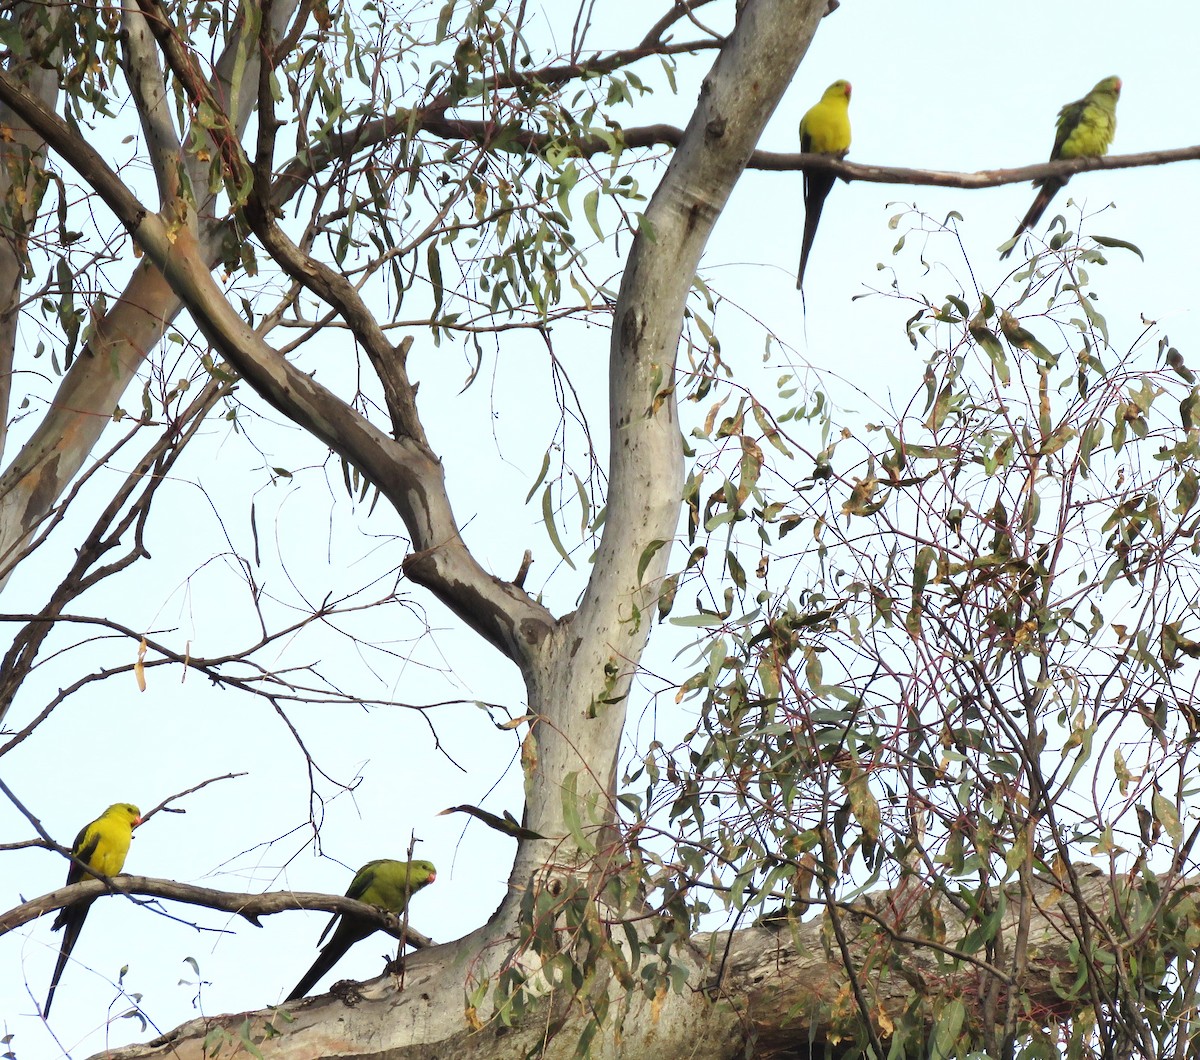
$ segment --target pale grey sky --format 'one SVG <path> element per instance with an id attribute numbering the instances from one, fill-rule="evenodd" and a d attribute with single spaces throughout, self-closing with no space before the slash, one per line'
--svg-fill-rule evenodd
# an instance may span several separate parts
<path id="1" fill-rule="evenodd" d="M 1183 0 L 1141 6 L 1077 0 L 1008 4 L 847 0 L 824 24 L 761 146 L 795 151 L 798 118 L 836 77 L 852 81 L 853 160 L 962 171 L 1044 161 L 1052 144 L 1056 111 L 1110 73 L 1124 79 L 1114 154 L 1184 146 L 1200 139 L 1200 75 L 1193 58 L 1200 16 Z M 342 893 L 351 875 L 332 860 L 312 858 L 302 833 L 267 847 L 305 819 L 308 776 L 300 752 L 265 704 L 166 669 L 151 673 L 145 694 L 126 681 L 94 687 L 68 701 L 36 735 L 4 758 L 4 778 L 62 843 L 112 801 L 135 801 L 145 810 L 178 789 L 227 771 L 249 773 L 188 798 L 186 816 L 158 815 L 135 839 L 127 870 L 241 890 L 285 886 Z M 959 287 L 938 262 L 950 244 L 931 244 L 932 267 L 920 265 L 918 235 L 897 258 L 888 218 L 914 203 L 937 219 L 955 210 L 979 289 L 995 294 L 1015 264 L 995 254 L 1033 198 L 1028 184 L 978 192 L 838 183 L 827 201 L 809 268 L 807 336 L 794 283 L 802 221 L 799 174 L 748 173 L 739 186 L 706 255 L 702 275 L 730 301 L 719 312 L 725 356 L 767 392 L 786 361 L 777 353 L 763 366 L 762 320 L 786 341 L 792 364 L 812 367 L 845 404 L 863 413 L 918 386 L 923 356 L 903 336 L 909 305 L 883 296 L 851 300 L 899 274 L 901 287 L 939 296 Z M 281 1000 L 313 958 L 324 914 L 268 917 L 262 931 L 218 914 L 171 907 L 170 913 L 212 929 L 204 933 L 107 898 L 93 907 L 47 1028 L 38 1017 L 59 941 L 45 918 L 0 940 L 0 1031 L 20 1060 L 91 1052 L 151 1035 L 131 1019 L 104 1025 L 127 1006 L 107 1007 L 120 966 L 160 1032 L 198 1015 L 260 1007 Z M 413 924 L 438 940 L 456 938 L 487 918 L 501 895 L 513 844 L 475 825 L 458 845 L 464 819 L 433 814 L 464 800 L 521 812 L 515 736 L 496 731 L 478 707 L 440 709 L 432 719 L 461 772 L 436 753 L 425 722 L 399 710 L 297 708 L 289 713 L 324 768 L 343 781 L 363 770 L 362 786 L 330 805 L 322 837 L 326 854 L 352 868 L 377 856 L 402 857 L 412 829 L 422 840 L 416 853 L 437 863 L 440 878 L 413 903 Z M 154 519 L 148 545 L 155 560 L 122 581 L 112 608 L 134 627 L 177 628 L 205 655 L 248 635 L 237 572 L 228 561 L 208 562 L 223 531 L 199 484 L 239 517 L 224 528 L 242 554 L 252 553 L 248 511 L 253 494 L 260 537 L 279 540 L 294 586 L 263 549 L 267 593 L 320 600 L 329 589 L 396 568 L 405 552 L 391 511 L 348 510 L 336 461 L 329 464 L 327 489 L 315 472 L 271 488 L 247 468 L 247 447 L 222 436 L 215 425 L 170 492 L 179 517 Z M 500 576 L 512 576 L 526 547 L 538 555 L 530 583 L 541 586 L 556 564 L 535 503 L 523 504 L 555 425 L 538 407 L 550 388 L 543 358 L 522 347 L 534 371 L 500 372 L 461 394 L 467 363 L 457 350 L 418 338 L 413 360 L 434 443 L 444 442 L 452 496 L 469 541 Z M 1196 164 L 1082 175 L 1061 192 L 1038 230 L 1073 197 L 1091 209 L 1117 204 L 1084 228 L 1138 243 L 1147 261 L 1116 252 L 1097 281 L 1117 346 L 1139 335 L 1138 313 L 1157 320 L 1185 355 L 1195 348 L 1200 211 L 1195 210 Z M 339 636 L 305 632 L 280 657 L 294 662 L 323 657 L 350 681 L 375 668 L 379 694 L 415 702 L 474 697 L 521 711 L 523 692 L 514 670 L 419 591 L 403 587 L 437 632 L 414 646 L 399 607 L 361 623 L 365 638 L 392 643 L 398 657 L 361 657 Z M 557 351 L 579 378 L 603 445 L 605 331 L 582 326 L 558 331 Z M 8 904 L 58 887 L 66 873 L 62 860 L 46 851 L 4 855 Z M 644 120 L 686 121 L 710 57 L 681 63 L 678 98 L 668 97 L 652 60 L 645 74 L 660 90 L 637 110 Z M 60 572 L 65 553 L 49 550 L 7 590 L 4 610 L 16 611 Z M 294 469 L 323 462 L 319 444 L 280 427 L 270 462 Z M 608 2 L 605 42 L 627 44 L 641 32 L 646 4 Z M 23 692 L 9 725 L 23 726 L 65 678 L 50 665 Z M 353 949 L 332 978 L 373 976 L 389 943 L 382 935 Z M 545 591 L 556 610 L 570 610 L 586 571 L 557 568 Z M 9 805 L 0 805 L 0 842 L 30 838 L 31 831 Z M 89 666 L 111 665 L 129 655 L 128 643 L 94 645 Z M 651 649 L 661 670 L 672 666 L 665 633 Z M 185 957 L 199 961 L 203 990 L 179 980 L 194 978 Z M 639 173 L 650 193 L 661 167 Z M 962 261 L 946 261 L 956 278 L 968 274 Z M 86 668 L 67 658 L 70 679 Z"/>

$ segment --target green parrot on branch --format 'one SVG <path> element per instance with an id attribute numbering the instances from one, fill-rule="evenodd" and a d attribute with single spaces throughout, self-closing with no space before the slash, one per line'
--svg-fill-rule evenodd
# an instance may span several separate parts
<path id="1" fill-rule="evenodd" d="M 847 80 L 837 80 L 826 89 L 820 100 L 804 114 L 799 127 L 801 152 L 825 154 L 840 158 L 845 156 L 851 144 L 851 132 L 848 111 L 852 88 Z M 804 192 L 805 219 L 801 255 L 796 285 L 803 295 L 803 283 L 807 262 L 825 200 L 832 188 L 836 178 L 832 173 L 804 171 Z"/>
<path id="2" fill-rule="evenodd" d="M 1116 107 L 1122 86 L 1120 78 L 1113 76 L 1101 80 L 1083 97 L 1062 107 L 1057 118 L 1057 133 L 1050 160 L 1105 156 L 1114 137 L 1116 126 Z M 1032 183 L 1040 189 L 1001 257 L 1006 258 L 1012 253 L 1018 237 L 1026 230 L 1036 225 L 1054 196 L 1067 182 L 1067 177 L 1049 177 Z"/>
<path id="3" fill-rule="evenodd" d="M 401 861 L 382 859 L 369 862 L 357 871 L 345 896 L 399 915 L 403 914 L 412 895 L 436 879 L 435 865 L 427 861 Z M 336 922 L 337 927 L 312 966 L 288 996 L 287 1002 L 303 997 L 325 973 L 329 971 L 354 944 L 366 938 L 379 929 L 377 923 L 351 915 L 335 914 L 318 940 L 319 946 Z"/>

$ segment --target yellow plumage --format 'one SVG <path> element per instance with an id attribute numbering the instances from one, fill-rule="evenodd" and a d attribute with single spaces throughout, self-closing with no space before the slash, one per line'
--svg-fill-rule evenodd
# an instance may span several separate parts
<path id="1" fill-rule="evenodd" d="M 806 153 L 818 153 L 842 157 L 847 153 L 851 142 L 851 133 L 848 111 L 852 88 L 848 81 L 838 79 L 826 89 L 820 101 L 808 110 L 802 118 L 799 129 L 801 150 Z M 807 262 L 824 202 L 832 188 L 835 178 L 831 173 L 804 171 L 804 187 L 805 221 L 800 263 L 797 279 L 797 288 L 803 293 L 803 283 Z"/>
<path id="2" fill-rule="evenodd" d="M 133 829 L 141 823 L 140 810 L 131 804 L 114 804 L 79 832 L 72 847 L 73 860 L 65 884 L 70 885 L 92 877 L 88 869 L 110 878 L 121 872 L 131 843 Z M 66 928 L 43 1012 L 44 1017 L 48 1017 L 55 993 L 66 963 L 76 942 L 93 899 L 64 906 L 52 926 L 53 930 Z"/>
<path id="3" fill-rule="evenodd" d="M 800 123 L 800 134 L 801 150 L 806 153 L 821 153 L 841 156 L 847 152 L 851 143 L 851 131 L 848 110 L 852 90 L 849 81 L 839 80 L 829 86 L 823 94 L 821 100 L 806 112 Z"/>

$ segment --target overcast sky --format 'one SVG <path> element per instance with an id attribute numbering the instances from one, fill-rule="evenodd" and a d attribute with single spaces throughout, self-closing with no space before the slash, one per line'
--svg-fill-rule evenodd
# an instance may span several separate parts
<path id="1" fill-rule="evenodd" d="M 487 919 L 501 897 L 513 843 L 436 811 L 464 801 L 521 814 L 516 736 L 496 730 L 478 706 L 445 707 L 430 716 L 452 763 L 436 749 L 426 721 L 406 711 L 297 708 L 289 714 L 323 767 L 341 782 L 364 776 L 356 793 L 330 804 L 322 837 L 327 858 L 313 858 L 306 830 L 308 776 L 303 755 L 265 704 L 166 669 L 152 673 L 146 693 L 111 681 L 73 698 L 32 738 L 4 758 L 3 777 L 61 843 L 114 800 L 149 808 L 171 793 L 215 775 L 248 773 L 187 798 L 185 816 L 159 815 L 136 835 L 127 870 L 239 890 L 284 887 L 342 893 L 355 866 L 376 857 L 402 857 L 413 830 L 440 878 L 412 904 L 414 925 L 439 941 L 455 938 Z M 767 150 L 794 151 L 799 117 L 835 78 L 851 80 L 854 161 L 964 171 L 1032 164 L 1049 155 L 1057 109 L 1112 73 L 1124 79 L 1113 154 L 1178 147 L 1200 141 L 1200 72 L 1194 58 L 1200 18 L 1189 3 L 973 2 L 848 0 L 823 26 L 761 144 Z M 919 261 L 923 238 L 911 235 L 901 256 L 891 254 L 901 232 L 887 223 L 914 203 L 937 220 L 957 210 L 964 248 L 980 291 L 998 293 L 1020 256 L 1001 263 L 996 252 L 1033 199 L 1028 184 L 980 191 L 838 184 L 828 199 L 809 267 L 807 330 L 794 284 L 802 221 L 800 174 L 748 173 L 717 228 L 701 273 L 727 300 L 719 310 L 724 356 L 767 388 L 787 365 L 817 372 L 852 415 L 906 397 L 919 383 L 924 352 L 914 352 L 902 330 L 914 307 L 885 295 L 851 300 L 892 283 L 936 297 L 962 293 L 968 270 L 947 239 L 928 244 L 929 268 Z M 204 932 L 108 898 L 95 905 L 61 984 L 50 1029 L 37 1017 L 60 940 L 45 918 L 0 940 L 0 1032 L 20 1060 L 75 1055 L 150 1036 L 195 1016 L 265 1006 L 283 998 L 312 959 L 325 915 L 291 914 L 268 918 L 260 931 L 220 914 L 171 909 Z M 157 513 L 147 545 L 155 559 L 122 579 L 110 606 L 135 628 L 179 629 L 198 655 L 251 635 L 236 565 L 209 556 L 227 546 L 252 554 L 248 509 L 254 500 L 258 533 L 287 559 L 283 569 L 266 556 L 260 578 L 280 599 L 321 599 L 327 591 L 394 570 L 405 554 L 394 513 L 347 506 L 337 464 L 270 488 L 248 465 L 246 448 L 214 427 L 170 488 L 172 511 Z M 413 359 L 434 444 L 444 445 L 452 499 L 468 540 L 499 577 L 512 577 L 526 547 L 539 557 L 531 576 L 558 612 L 571 609 L 586 571 L 562 568 L 525 498 L 554 434 L 554 417 L 536 409 L 551 384 L 543 363 L 530 374 L 498 373 L 461 394 L 469 359 L 418 337 Z M 1060 193 L 1038 230 L 1073 197 L 1090 211 L 1116 204 L 1084 228 L 1139 244 L 1147 260 L 1116 252 L 1097 282 L 1117 347 L 1141 334 L 1140 313 L 1159 322 L 1186 357 L 1196 350 L 1197 166 L 1190 164 L 1082 175 Z M 477 698 L 521 713 L 524 694 L 514 669 L 415 589 L 410 598 L 436 631 L 418 639 L 400 607 L 361 623 L 362 634 L 394 654 L 361 654 L 342 638 L 306 633 L 287 646 L 289 660 L 342 654 L 332 666 L 385 696 L 414 703 Z M 129 655 L 128 643 L 107 643 L 31 680 L 8 724 L 20 728 L 68 680 Z M 582 381 L 588 412 L 602 418 L 606 334 L 581 326 L 556 349 Z M 4 855 L 5 902 L 13 904 L 61 885 L 66 867 L 58 856 L 39 851 Z M 663 89 L 638 108 L 639 119 L 685 123 L 710 58 L 681 64 L 678 98 L 667 95 L 653 59 L 644 73 Z M 646 2 L 601 3 L 595 45 L 630 45 L 649 21 Z M 49 549 L 9 587 L 3 610 L 15 612 L 60 576 L 66 552 Z M 323 462 L 320 446 L 280 426 L 271 460 L 295 470 Z M 331 978 L 376 975 L 388 942 L 381 936 L 356 947 Z M 156 1026 L 144 1032 L 135 1020 L 105 1023 L 129 1005 L 109 1005 L 120 967 Z M 32 838 L 30 828 L 9 805 L 0 805 L 0 842 Z M 768 323 L 788 345 L 763 364 L 763 329 Z M 238 519 L 220 522 L 208 495 L 228 501 Z M 638 175 L 648 193 L 662 167 Z M 641 703 L 629 715 L 646 732 Z M 200 962 L 200 990 L 186 957 Z M 99 596 L 81 610 L 108 608 Z"/>

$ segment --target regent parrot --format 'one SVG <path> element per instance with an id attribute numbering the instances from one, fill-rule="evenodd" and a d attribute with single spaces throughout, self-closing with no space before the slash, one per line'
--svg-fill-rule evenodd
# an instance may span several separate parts
<path id="1" fill-rule="evenodd" d="M 381 859 L 371 861 L 359 869 L 346 893 L 347 897 L 402 915 L 412 894 L 434 881 L 436 877 L 435 865 L 427 861 L 401 861 Z M 336 964 L 352 945 L 366 938 L 378 930 L 378 923 L 347 914 L 335 914 L 318 940 L 318 946 L 337 922 L 337 927 L 312 966 L 288 996 L 287 1002 L 302 997 Z"/>
<path id="2" fill-rule="evenodd" d="M 827 88 L 819 101 L 804 114 L 799 127 L 801 152 L 826 154 L 841 158 L 847 153 L 851 142 L 851 132 L 848 111 L 852 87 L 847 80 L 837 80 Z M 823 205 L 836 179 L 832 173 L 804 171 L 804 195 L 805 219 L 801 255 L 796 287 L 803 294 L 803 282 L 808 258 L 815 235 Z"/>
<path id="3" fill-rule="evenodd" d="M 88 869 L 104 877 L 113 877 L 121 872 L 131 843 L 133 829 L 142 822 L 137 806 L 125 803 L 111 805 L 96 819 L 85 826 L 76 836 L 72 849 L 73 860 L 65 883 L 70 885 L 92 877 Z M 52 926 L 53 931 L 66 928 L 42 1015 L 48 1018 L 58 984 L 94 898 L 62 907 Z"/>
<path id="4" fill-rule="evenodd" d="M 1087 95 L 1061 108 L 1056 122 L 1057 134 L 1049 160 L 1104 156 L 1114 137 L 1116 125 L 1116 105 L 1123 85 L 1119 77 L 1107 77 L 1097 83 Z M 1067 182 L 1067 177 L 1050 177 L 1033 183 L 1039 190 L 1031 206 L 1012 237 L 1012 242 L 1000 256 L 1007 259 L 1015 247 L 1015 242 L 1022 232 L 1036 224 L 1054 196 Z"/>

